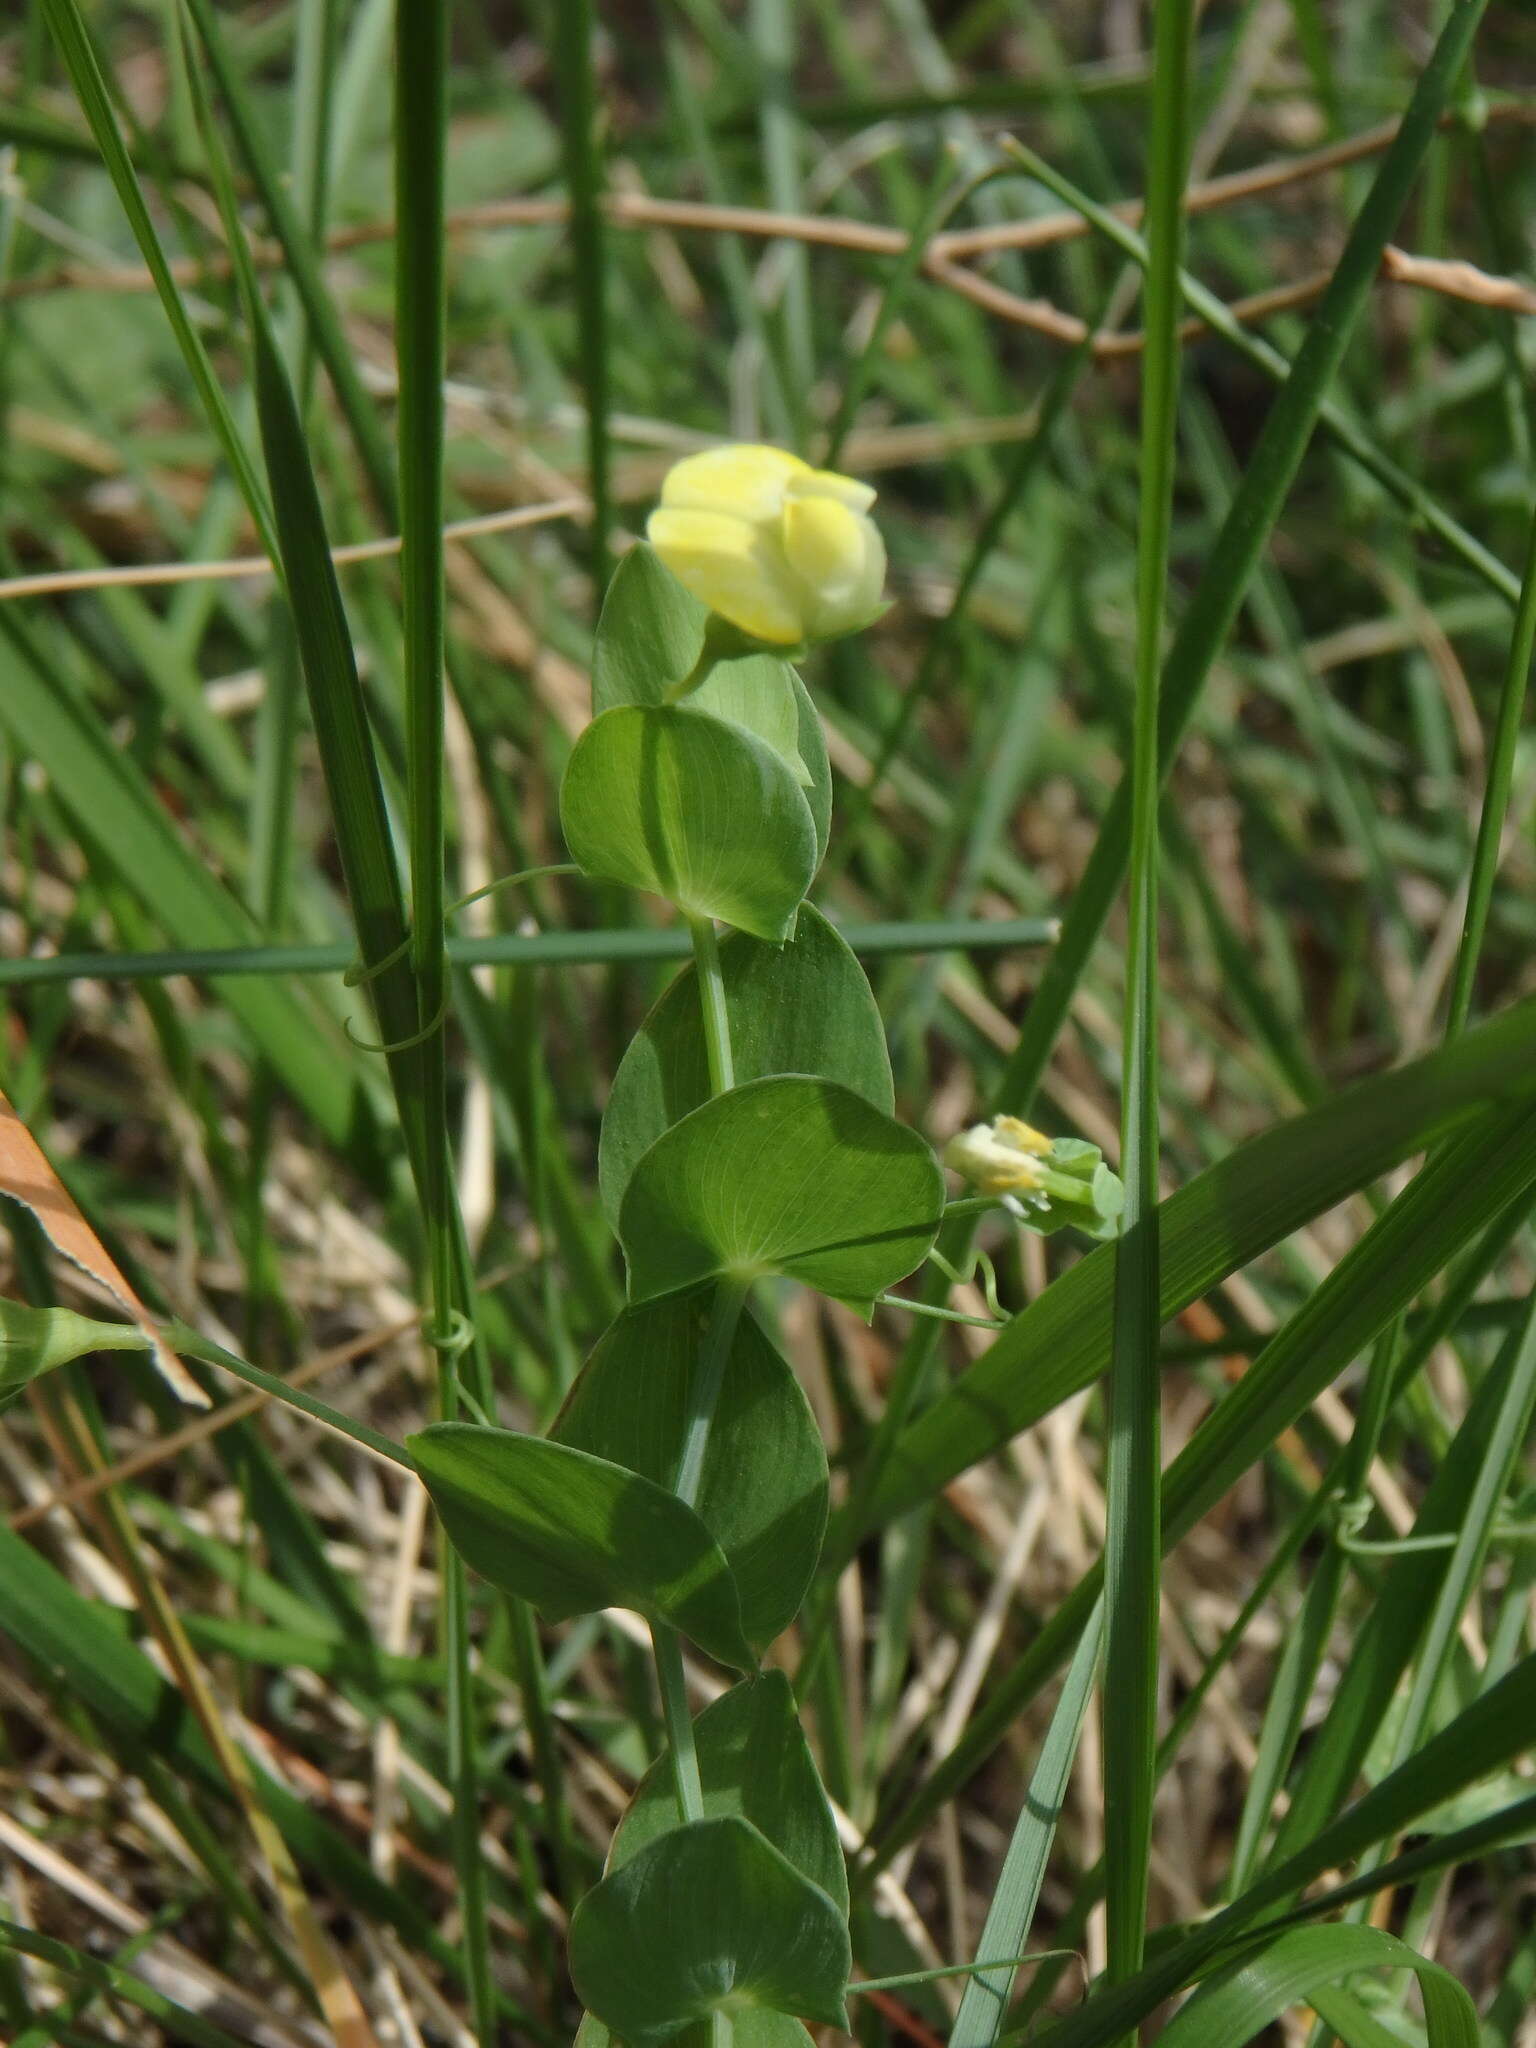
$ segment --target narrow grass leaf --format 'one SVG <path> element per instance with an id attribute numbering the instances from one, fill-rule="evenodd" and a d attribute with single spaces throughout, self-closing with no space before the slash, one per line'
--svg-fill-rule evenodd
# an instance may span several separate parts
<path id="1" fill-rule="evenodd" d="M 998 1956 L 1023 1954 L 1033 1922 L 1099 1664 L 1103 1630 L 1102 1610 L 1096 1610 L 1080 1639 L 1039 1753 L 976 1949 L 976 1962 Z M 1001 2033 L 1016 1970 L 1010 1968 L 980 1970 L 968 1978 L 949 2040 L 949 2048 L 991 2048 Z"/>
<path id="2" fill-rule="evenodd" d="M 111 178 L 195 386 L 266 552 L 275 558 L 277 550 L 270 510 L 253 464 L 162 249 L 129 156 L 118 129 L 115 112 L 85 18 L 75 0 L 44 0 L 44 13 L 58 43 L 103 162 Z"/>
<path id="3" fill-rule="evenodd" d="M 207 859 L 182 838 L 131 758 L 112 743 L 101 715 L 74 693 L 12 607 L 0 606 L 0 631 L 12 654 L 0 693 L 0 723 L 23 754 L 41 766 L 81 841 L 106 872 L 116 873 L 176 946 L 228 959 L 260 939 L 248 913 L 221 881 Z M 337 1032 L 312 1002 L 265 976 L 231 982 L 220 990 L 225 1001 L 309 1117 L 330 1143 L 347 1143 L 366 1113 Z"/>
<path id="4" fill-rule="evenodd" d="M 1536 1173 L 1536 1113 L 1528 1109 L 1512 1126 L 1500 1112 L 1428 1165 L 1268 1345 L 1242 1381 L 1202 1424 L 1165 1476 L 1162 1541 L 1165 1547 L 1184 1536 L 1422 1286 L 1517 1197 L 1526 1199 Z M 965 1735 L 912 1801 L 878 1831 L 879 1858 L 884 1861 L 973 1772 L 1076 1640 L 1098 1596 L 1102 1574 L 1096 1566 L 1061 1604 L 1003 1682 L 973 1717 Z M 1066 1279 L 1055 1282 L 1043 1300 L 1061 1291 Z"/>
<path id="5" fill-rule="evenodd" d="M 1391 1935 L 1376 1928 L 1332 1926 L 1302 1929 L 1280 1936 L 1258 1954 L 1217 1974 L 1172 2020 L 1159 2038 L 1166 2048 L 1239 2048 L 1319 1987 L 1328 1987 L 1365 1970 L 1388 1967 L 1413 1971 L 1424 1999 L 1427 2048 L 1477 2048 L 1479 2033 L 1476 2011 L 1464 1989 L 1448 1971 L 1425 1959 Z"/>
<path id="6" fill-rule="evenodd" d="M 1448 1047 L 1341 1092 L 1324 1104 L 1249 1140 L 1162 1204 L 1162 1321 L 1167 1320 L 1299 1227 L 1497 1101 L 1513 1105 L 1536 1088 L 1536 1003 L 1515 1006 Z M 846 1559 L 849 1540 L 934 1493 L 1095 1377 L 1108 1357 L 1114 1247 L 1102 1247 L 1065 1273 L 1008 1325 L 988 1351 L 903 1436 L 857 1530 L 835 1520 L 828 1544 L 832 1557 Z"/>
<path id="7" fill-rule="evenodd" d="M 1115 1250 L 1106 1464 L 1104 1729 L 1103 1734 L 1107 1943 L 1111 1975 L 1134 1971 L 1145 1948 L 1155 1770 L 1160 1605 L 1159 1149 L 1159 704 L 1176 442 L 1180 358 L 1178 277 L 1182 240 L 1193 0 L 1165 0 L 1156 12 L 1147 208 L 1149 240 L 1141 387 L 1140 493 L 1136 542 L 1136 671 L 1129 787 L 1127 990 L 1121 1061 L 1121 1154 L 1125 1206 Z"/>
<path id="8" fill-rule="evenodd" d="M 1308 327 L 1307 335 L 1273 404 L 1166 659 L 1162 681 L 1159 774 L 1166 779 L 1217 655 L 1237 614 L 1255 566 L 1279 516 L 1328 392 L 1375 282 L 1381 258 L 1469 51 L 1487 0 L 1461 0 L 1452 9 Z M 1130 788 L 1122 783 L 1108 811 L 1087 868 L 1072 895 L 1060 941 L 1034 994 L 1007 1070 L 1003 1092 L 1023 1114 L 1038 1085 L 1075 989 L 1125 874 L 1130 848 Z"/>

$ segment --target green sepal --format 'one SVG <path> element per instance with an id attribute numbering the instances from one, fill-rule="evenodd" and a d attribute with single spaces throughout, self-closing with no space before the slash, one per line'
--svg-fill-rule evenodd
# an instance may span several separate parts
<path id="1" fill-rule="evenodd" d="M 708 633 L 715 665 L 686 696 L 689 706 L 744 725 L 780 753 L 804 785 L 810 773 L 799 755 L 795 673 L 789 661 L 727 627 L 701 604 L 662 563 L 649 543 L 642 541 L 623 558 L 609 583 L 596 630 L 592 674 L 594 716 L 621 704 L 655 705 L 678 701 L 677 691 L 697 669 Z"/>
<path id="2" fill-rule="evenodd" d="M 0 1413 L 15 1401 L 30 1382 L 56 1368 L 98 1350 L 148 1350 L 148 1336 L 132 1324 L 101 1322 L 64 1307 L 32 1306 L 0 1297 Z"/>
<path id="3" fill-rule="evenodd" d="M 1124 1203 L 1123 1182 L 1104 1162 L 1100 1148 L 1085 1140 L 1057 1137 L 1040 1163 L 1047 1175 L 1047 1185 L 1036 1193 L 1018 1195 L 1028 1228 L 1046 1235 L 1069 1225 L 1100 1241 L 1118 1236 Z"/>

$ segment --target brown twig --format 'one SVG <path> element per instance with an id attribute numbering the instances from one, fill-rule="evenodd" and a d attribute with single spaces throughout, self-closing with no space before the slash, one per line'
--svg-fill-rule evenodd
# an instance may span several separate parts
<path id="1" fill-rule="evenodd" d="M 849 219 L 674 199 L 610 191 L 603 205 L 613 227 L 742 234 L 756 239 L 793 241 L 897 258 L 908 252 L 912 240 L 904 230 Z M 1190 187 L 1185 199 L 1190 213 L 1207 212 L 1309 180 L 1382 152 L 1397 134 L 1397 123 L 1388 121 L 1348 139 L 1304 154 L 1205 180 Z M 1090 232 L 1089 224 L 1075 211 L 1065 209 L 1031 219 L 942 232 L 929 241 L 924 267 L 953 266 L 963 258 L 992 253 L 1030 251 L 1078 239 Z M 0 298 L 21 298 L 66 288 L 140 293 L 155 288 L 149 272 L 140 266 L 91 266 L 67 262 L 31 276 L 10 280 L 0 291 Z M 450 235 L 497 229 L 564 226 L 570 213 L 567 200 L 557 197 L 521 197 L 454 209 L 445 218 Z M 394 220 L 381 219 L 333 229 L 325 244 L 331 254 L 394 241 Z M 227 257 L 177 259 L 170 267 L 175 282 L 188 285 L 227 280 L 232 273 Z M 1504 101 L 1489 109 L 1488 120 L 1536 121 L 1536 106 Z M 253 243 L 252 254 L 259 266 L 278 268 L 286 261 L 279 244 Z M 1131 225 L 1141 220 L 1143 205 L 1139 199 L 1120 203 L 1113 210 Z"/>
<path id="2" fill-rule="evenodd" d="M 1414 256 L 1390 244 L 1383 252 L 1381 271 L 1385 278 L 1486 307 L 1528 315 L 1536 314 L 1536 292 L 1509 278 L 1492 275 L 1465 261 Z"/>
<path id="3" fill-rule="evenodd" d="M 1092 226 L 1081 214 L 1066 209 L 1030 220 L 943 232 L 928 240 L 921 266 L 926 277 L 992 315 L 1071 348 L 1086 339 L 1086 322 L 1048 300 L 1022 297 L 968 266 L 961 257 L 1040 248 L 1084 236 Z M 684 229 L 802 242 L 897 258 L 912 246 L 904 231 L 856 221 L 611 192 L 605 202 L 611 223 L 619 227 Z M 112 587 L 149 587 L 269 575 L 273 566 L 264 555 L 197 563 L 172 562 L 31 573 L 0 580 L 0 601 Z M 1188 210 L 1202 213 L 1310 179 L 1378 153 L 1390 143 L 1397 125 L 1390 122 L 1302 156 L 1206 180 L 1188 189 Z M 1416 257 L 1389 245 L 1380 264 L 1382 278 L 1503 311 L 1536 315 L 1536 291 L 1462 261 Z M 450 545 L 565 518 L 583 519 L 590 510 L 586 497 L 574 494 L 451 523 L 443 536 Z M 566 200 L 519 198 L 459 209 L 447 217 L 450 231 L 519 226 L 560 226 L 569 214 Z M 150 289 L 150 273 L 135 267 L 96 270 L 68 265 L 0 288 L 0 300 L 64 286 L 125 291 Z M 1232 318 L 1249 325 L 1314 301 L 1327 286 L 1331 272 L 1319 272 L 1230 302 Z M 332 253 L 393 239 L 393 222 L 375 221 L 337 230 L 327 240 Z M 1144 343 L 1140 331 L 1105 331 L 1091 337 L 1095 360 L 1112 361 L 1137 355 Z M 336 565 L 389 557 L 400 552 L 398 535 L 333 549 Z M 208 261 L 181 259 L 170 267 L 178 281 L 188 283 L 228 274 L 224 258 Z M 1536 107 L 1508 101 L 1490 110 L 1490 118 L 1536 120 Z M 1122 202 L 1112 210 L 1130 224 L 1141 219 L 1142 201 Z M 276 245 L 259 245 L 254 252 L 267 265 L 284 260 Z M 1207 332 L 1206 323 L 1194 317 L 1182 324 L 1186 341 Z"/>

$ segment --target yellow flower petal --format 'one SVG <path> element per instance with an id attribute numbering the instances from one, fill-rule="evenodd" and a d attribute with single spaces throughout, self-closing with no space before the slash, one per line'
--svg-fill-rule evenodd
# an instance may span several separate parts
<path id="1" fill-rule="evenodd" d="M 968 1180 L 983 1194 L 1032 1193 L 1040 1187 L 1040 1168 L 1034 1158 L 999 1140 L 992 1125 L 978 1124 L 956 1134 L 945 1147 L 943 1157 L 945 1165 Z"/>
<path id="2" fill-rule="evenodd" d="M 747 521 L 721 512 L 664 507 L 651 514 L 646 535 L 664 564 L 697 599 L 746 633 L 777 645 L 793 645 L 803 638 L 803 623 L 796 595 L 778 549 Z"/>
<path id="3" fill-rule="evenodd" d="M 870 520 L 832 497 L 795 495 L 785 503 L 782 524 L 784 547 L 789 564 L 804 585 L 807 622 L 813 634 L 829 636 L 853 630 L 869 621 L 878 604 L 885 574 L 885 551 L 878 532 Z"/>
<path id="4" fill-rule="evenodd" d="M 1039 1156 L 1045 1156 L 1051 1151 L 1052 1141 L 1042 1133 L 1019 1118 L 1005 1114 L 998 1114 L 992 1121 L 992 1130 L 1000 1141 L 1021 1151 Z"/>
<path id="5" fill-rule="evenodd" d="M 867 551 L 868 524 L 855 512 L 830 498 L 796 497 L 785 503 L 782 526 L 785 549 L 791 566 L 805 582 L 819 589 L 838 589 L 860 578 Z"/>
<path id="6" fill-rule="evenodd" d="M 825 470 L 812 470 L 789 480 L 788 491 L 790 496 L 811 496 L 831 499 L 858 513 L 867 513 L 878 495 L 873 487 L 837 472 Z"/>
<path id="7" fill-rule="evenodd" d="M 680 461 L 669 472 L 662 486 L 661 505 L 667 509 L 728 513 L 747 521 L 766 522 L 777 518 L 790 480 L 811 473 L 806 463 L 786 451 L 762 444 L 739 444 L 708 450 Z"/>

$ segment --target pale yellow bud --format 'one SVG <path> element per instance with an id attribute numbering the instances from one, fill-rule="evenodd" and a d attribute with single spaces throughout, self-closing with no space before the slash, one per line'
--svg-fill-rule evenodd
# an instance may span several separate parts
<path id="1" fill-rule="evenodd" d="M 1042 1186 L 1040 1160 L 1051 1151 L 1051 1141 L 1018 1118 L 1004 1115 L 957 1133 L 944 1148 L 944 1164 L 968 1181 L 983 1195 L 1035 1192 Z"/>
<path id="2" fill-rule="evenodd" d="M 868 512 L 876 495 L 871 487 L 831 471 L 818 471 L 784 450 L 745 443 L 711 450 L 679 461 L 664 480 L 659 507 L 648 520 L 647 537 L 664 563 L 692 594 L 740 631 L 773 645 L 790 646 L 849 633 L 869 623 L 880 607 L 886 564 L 883 542 Z"/>

